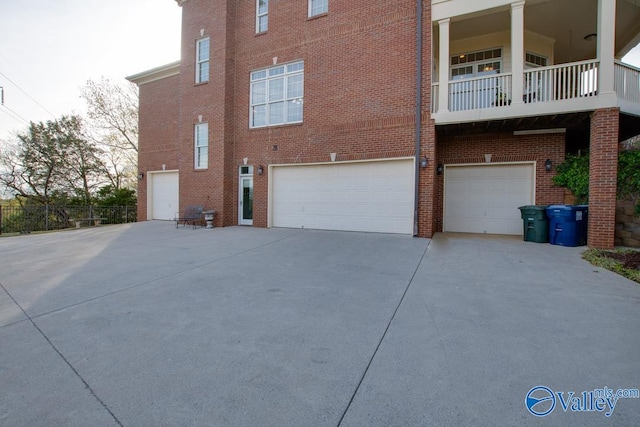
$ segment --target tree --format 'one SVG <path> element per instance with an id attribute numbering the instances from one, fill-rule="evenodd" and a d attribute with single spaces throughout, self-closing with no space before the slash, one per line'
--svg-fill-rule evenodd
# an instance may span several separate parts
<path id="1" fill-rule="evenodd" d="M 88 80 L 82 91 L 82 96 L 87 103 L 88 113 L 88 128 L 92 139 L 102 147 L 107 156 L 106 158 L 107 170 L 111 184 L 118 188 L 128 185 L 132 187 L 135 182 L 137 174 L 138 130 L 138 93 L 136 84 L 119 85 L 103 77 L 100 81 Z"/>
<path id="2" fill-rule="evenodd" d="M 96 145 L 83 136 L 82 119 L 77 116 L 62 116 L 61 118 L 51 121 L 35 123 L 31 122 L 26 133 L 18 133 L 16 144 L 0 154 L 0 184 L 4 190 L 24 199 L 30 204 L 64 203 L 74 198 L 82 203 L 90 203 L 96 187 L 103 183 L 105 166 L 100 159 L 101 151 Z"/>
<path id="3" fill-rule="evenodd" d="M 111 185 L 107 185 L 100 189 L 97 194 L 97 204 L 100 206 L 132 206 L 136 205 L 137 201 L 136 195 L 134 190 L 125 188 L 117 188 Z"/>

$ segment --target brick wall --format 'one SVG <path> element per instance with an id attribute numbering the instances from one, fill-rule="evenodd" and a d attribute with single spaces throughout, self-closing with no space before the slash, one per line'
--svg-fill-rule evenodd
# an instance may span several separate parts
<path id="1" fill-rule="evenodd" d="M 227 91 L 233 90 L 232 102 L 225 103 L 228 114 L 222 146 L 211 146 L 211 156 L 231 155 L 225 171 L 226 205 L 224 225 L 237 224 L 238 184 L 238 168 L 245 156 L 253 167 L 263 165 L 266 173 L 261 177 L 254 173 L 254 226 L 267 226 L 267 165 L 276 164 L 329 161 L 331 152 L 335 152 L 339 161 L 411 156 L 415 154 L 415 52 L 416 36 L 415 1 L 391 1 L 370 1 L 330 2 L 328 15 L 308 19 L 308 3 L 301 1 L 271 2 L 269 6 L 269 27 L 266 33 L 255 35 L 255 2 L 237 2 L 235 27 L 235 50 L 226 49 L 227 74 L 234 73 L 234 81 L 227 85 Z M 249 111 L 250 71 L 297 60 L 303 60 L 305 69 L 304 123 L 249 130 Z M 429 59 L 430 33 L 425 25 L 425 57 Z M 186 37 L 189 30 L 185 28 L 183 38 L 190 41 L 183 46 L 183 62 L 187 48 L 195 39 Z M 429 67 L 425 59 L 425 81 L 430 81 Z M 212 34 L 212 39 L 220 38 L 217 27 Z M 183 95 L 183 107 L 192 103 Z M 188 18 L 185 27 L 196 25 Z M 214 162 L 213 169 L 226 166 Z M 220 182 L 216 175 L 212 182 Z"/>
<path id="2" fill-rule="evenodd" d="M 328 14 L 308 19 L 308 1 L 271 2 L 269 6 L 269 28 L 264 34 L 255 34 L 255 1 L 234 2 L 222 0 L 188 0 L 183 6 L 181 67 L 177 82 L 177 123 L 171 155 L 160 149 L 142 155 L 180 170 L 180 205 L 201 204 L 217 211 L 215 226 L 238 224 L 238 169 L 246 156 L 249 165 L 264 166 L 264 176 L 254 175 L 254 226 L 267 226 L 268 165 L 277 164 L 330 161 L 330 153 L 335 152 L 339 161 L 415 156 L 416 3 L 412 0 L 342 1 L 330 2 Z M 304 123 L 249 130 L 250 71 L 302 59 L 305 68 Z M 423 49 L 423 108 L 421 153 L 435 159 L 435 130 L 428 114 L 431 89 L 431 51 L 430 2 L 424 2 Z M 430 237 L 433 230 L 433 182 L 435 178 L 435 163 L 431 160 L 429 168 L 421 170 L 419 234 Z M 194 170 L 193 126 L 201 120 L 209 124 L 209 167 L 205 170 Z M 195 42 L 203 36 L 211 38 L 210 82 L 195 85 Z M 152 134 L 141 131 L 141 140 Z"/>
<path id="3" fill-rule="evenodd" d="M 563 202 L 564 189 L 553 185 L 551 180 L 555 173 L 546 171 L 544 163 L 549 158 L 555 166 L 564 161 L 565 151 L 565 134 L 526 135 L 514 136 L 512 132 L 504 133 L 485 133 L 469 135 L 448 136 L 439 134 L 437 144 L 438 162 L 444 164 L 485 163 L 485 154 L 492 154 L 491 163 L 496 163 L 536 161 L 536 186 L 535 203 L 540 205 L 559 204 Z M 435 231 L 442 231 L 443 223 L 443 201 L 444 175 L 437 175 L 435 192 L 434 211 Z"/>
<path id="4" fill-rule="evenodd" d="M 138 171 L 144 173 L 144 179 L 138 182 L 138 207 L 137 216 L 139 221 L 147 219 L 147 187 L 150 177 L 148 171 L 161 171 L 163 163 L 167 170 L 178 169 L 180 165 L 180 148 L 178 138 L 178 108 L 179 104 L 178 91 L 178 75 L 141 85 L 139 89 L 139 154 Z"/>
<path id="5" fill-rule="evenodd" d="M 615 108 L 596 110 L 591 116 L 590 151 L 589 209 L 588 240 L 588 245 L 595 248 L 610 249 L 614 247 L 617 178 L 618 141 L 619 125 L 619 109 Z"/>
<path id="6" fill-rule="evenodd" d="M 182 31 L 181 66 L 179 79 L 180 103 L 179 133 L 180 207 L 192 204 L 203 204 L 206 209 L 216 210 L 214 225 L 218 226 L 231 224 L 232 215 L 229 192 L 233 190 L 224 184 L 228 181 L 226 169 L 232 158 L 232 151 L 233 144 L 229 137 L 233 123 L 233 100 L 234 84 L 233 61 L 228 61 L 234 50 L 233 24 L 235 20 L 235 3 L 224 0 L 188 0 L 182 7 Z M 207 123 L 209 131 L 209 155 L 208 168 L 203 170 L 194 168 L 194 126 L 201 121 Z M 210 75 L 208 83 L 195 84 L 195 75 L 196 41 L 204 37 L 210 37 Z"/>

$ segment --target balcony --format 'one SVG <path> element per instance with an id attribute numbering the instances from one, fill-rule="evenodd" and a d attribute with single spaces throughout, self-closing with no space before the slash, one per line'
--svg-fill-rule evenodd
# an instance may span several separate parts
<path id="1" fill-rule="evenodd" d="M 484 2 L 469 2 L 465 0 L 432 0 L 433 48 L 433 77 L 431 111 L 436 124 L 457 124 L 527 117 L 553 116 L 576 113 L 582 116 L 595 109 L 619 107 L 622 113 L 640 119 L 640 69 L 617 61 L 640 42 L 640 2 L 631 0 L 585 0 L 577 7 L 575 0 L 490 0 Z"/>
<path id="2" fill-rule="evenodd" d="M 597 108 L 620 107 L 622 112 L 640 116 L 640 69 L 618 61 L 614 65 L 614 93 L 599 94 L 599 60 L 588 60 L 525 70 L 523 76 L 524 87 L 521 97 L 514 94 L 511 73 L 496 74 L 488 76 L 457 80 L 447 82 L 448 100 L 448 111 L 440 111 L 439 100 L 441 87 L 439 83 L 432 84 L 432 114 L 437 123 L 450 123 L 551 114 L 566 113 L 592 110 Z"/>

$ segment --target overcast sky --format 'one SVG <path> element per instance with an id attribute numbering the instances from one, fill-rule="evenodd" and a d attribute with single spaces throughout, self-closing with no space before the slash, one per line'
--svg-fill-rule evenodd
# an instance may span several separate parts
<path id="1" fill-rule="evenodd" d="M 85 102 L 80 97 L 80 90 L 89 79 L 98 80 L 103 76 L 115 81 L 123 81 L 124 77 L 180 59 L 180 35 L 181 9 L 174 0 L 0 0 L 0 86 L 4 87 L 4 106 L 0 106 L 0 140 L 6 139 L 16 131 L 25 131 L 29 121 L 46 121 L 68 113 L 85 113 Z"/>
<path id="2" fill-rule="evenodd" d="M 79 92 L 88 79 L 98 80 L 103 76 L 115 81 L 123 81 L 124 77 L 180 59 L 180 29 L 181 9 L 174 0 L 0 0 L 0 86 L 4 87 L 4 106 L 0 106 L 0 140 L 6 140 L 17 131 L 25 131 L 29 121 L 43 121 L 74 113 L 85 114 L 85 104 Z M 640 67 L 640 48 L 636 48 L 624 61 Z"/>

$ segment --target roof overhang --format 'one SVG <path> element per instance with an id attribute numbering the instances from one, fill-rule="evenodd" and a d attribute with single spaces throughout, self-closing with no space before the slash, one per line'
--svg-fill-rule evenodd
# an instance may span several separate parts
<path id="1" fill-rule="evenodd" d="M 180 60 L 172 63 L 164 65 L 129 76 L 126 77 L 127 80 L 140 86 L 141 85 L 173 76 L 178 75 L 180 71 Z"/>

